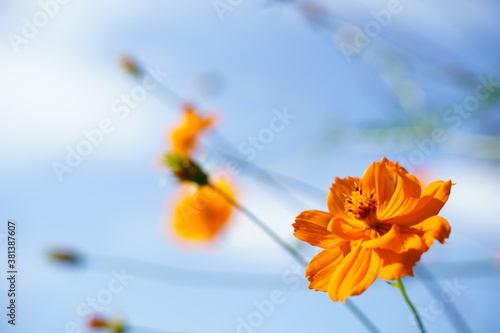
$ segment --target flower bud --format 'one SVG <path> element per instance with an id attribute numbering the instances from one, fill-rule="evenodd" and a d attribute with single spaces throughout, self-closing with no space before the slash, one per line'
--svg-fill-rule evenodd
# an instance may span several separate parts
<path id="1" fill-rule="evenodd" d="M 82 262 L 82 259 L 77 253 L 70 250 L 61 249 L 57 249 L 55 250 L 51 250 L 48 255 L 49 255 L 49 258 L 57 262 L 59 262 L 71 264 L 78 264 Z"/>
<path id="2" fill-rule="evenodd" d="M 182 155 L 173 153 L 169 153 L 164 156 L 164 160 L 165 164 L 169 166 L 179 181 L 184 182 L 193 182 L 201 186 L 204 185 L 209 185 L 208 177 L 206 173 L 193 161 L 186 157 Z"/>
<path id="3" fill-rule="evenodd" d="M 121 58 L 121 66 L 130 74 L 135 75 L 139 74 L 140 70 L 135 61 L 129 57 L 125 56 Z"/>

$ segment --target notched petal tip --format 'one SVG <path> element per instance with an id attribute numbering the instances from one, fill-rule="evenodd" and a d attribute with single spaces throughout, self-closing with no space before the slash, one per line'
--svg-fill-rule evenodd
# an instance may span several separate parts
<path id="1" fill-rule="evenodd" d="M 420 259 L 422 252 L 418 250 L 411 250 L 398 254 L 390 250 L 385 250 L 381 249 L 379 252 L 382 262 L 378 277 L 387 281 L 394 280 L 398 278 L 402 278 L 406 276 L 414 276 L 413 268 Z"/>
<path id="2" fill-rule="evenodd" d="M 295 223 L 292 225 L 295 225 L 300 222 L 306 222 L 314 224 L 321 226 L 325 228 L 327 227 L 329 222 L 333 216 L 329 213 L 317 210 L 307 210 L 309 211 L 304 211 L 299 214 L 295 219 Z"/>
<path id="3" fill-rule="evenodd" d="M 384 156 L 382 157 L 381 158 L 379 162 L 380 163 L 386 163 L 390 161 Z M 372 162 L 375 163 L 377 162 Z"/>
<path id="4" fill-rule="evenodd" d="M 336 246 L 343 240 L 329 231 L 327 227 L 333 216 L 330 214 L 325 212 L 312 210 L 310 211 L 304 211 L 297 217 L 292 225 L 294 228 L 294 235 L 295 237 L 312 245 L 324 248 L 331 248 Z"/>
<path id="5" fill-rule="evenodd" d="M 345 209 L 345 205 L 346 197 L 350 195 L 355 189 L 357 183 L 359 183 L 359 178 L 354 177 L 350 177 L 342 178 L 335 177 L 335 182 L 331 186 L 328 193 L 327 198 L 327 206 L 329 211 L 332 215 L 341 217 L 348 218 Z"/>
<path id="6" fill-rule="evenodd" d="M 423 230 L 424 234 L 423 233 L 423 238 L 429 248 L 431 246 L 434 240 L 438 240 L 441 244 L 445 243 L 445 239 L 449 238 L 451 231 L 451 227 L 446 219 L 442 217 L 438 216 L 433 216 L 423 221 L 416 226 L 419 227 Z"/>

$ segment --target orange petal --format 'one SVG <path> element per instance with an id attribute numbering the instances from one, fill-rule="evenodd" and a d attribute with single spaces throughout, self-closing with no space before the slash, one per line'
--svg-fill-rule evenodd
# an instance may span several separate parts
<path id="1" fill-rule="evenodd" d="M 401 228 L 394 226 L 388 233 L 381 237 L 372 241 L 367 241 L 362 244 L 366 247 L 379 245 L 382 262 L 382 266 L 379 275 L 382 279 L 391 280 L 409 275 L 413 276 L 413 266 L 419 261 L 421 254 L 429 249 L 435 239 L 442 243 L 449 235 L 450 231 L 450 227 L 448 223 L 444 218 L 438 216 L 434 216 L 411 228 Z M 402 251 L 396 251 L 403 241 Z M 402 229 L 402 232 L 395 232 Z"/>
<path id="2" fill-rule="evenodd" d="M 437 240 L 441 243 L 445 243 L 445 239 L 448 238 L 451 230 L 451 228 L 447 220 L 439 216 L 433 216 L 412 227 L 421 230 L 424 232 L 422 236 L 423 240 L 427 246 L 427 248 L 431 246 L 434 240 Z"/>
<path id="3" fill-rule="evenodd" d="M 349 242 L 344 242 L 337 247 L 330 249 L 325 249 L 312 258 L 306 269 L 306 276 L 310 282 L 309 288 L 318 291 L 326 291 L 332 275 L 340 263 L 349 252 L 350 250 L 350 246 Z"/>
<path id="4" fill-rule="evenodd" d="M 417 230 L 404 229 L 403 232 L 398 225 L 392 225 L 391 229 L 381 237 L 371 239 L 363 242 L 362 246 L 366 248 L 390 250 L 396 253 L 400 253 L 412 250 L 418 250 L 421 252 L 425 252 L 429 247 L 423 242 L 422 235 L 424 233 Z"/>
<path id="5" fill-rule="evenodd" d="M 172 150 L 176 153 L 185 155 L 189 155 L 190 151 L 196 148 L 199 133 L 208 127 L 211 126 L 214 120 L 212 116 L 203 117 L 199 116 L 191 106 L 186 106 L 184 110 L 184 118 L 181 124 L 172 131 L 170 137 L 172 144 Z"/>
<path id="6" fill-rule="evenodd" d="M 374 191 L 377 195 L 378 205 L 383 209 L 392 196 L 396 187 L 396 174 L 388 169 L 388 166 L 396 163 L 388 161 L 384 156 L 380 162 L 374 162 L 367 168 L 360 181 L 360 187 L 368 191 Z"/>
<path id="7" fill-rule="evenodd" d="M 305 241 L 315 246 L 326 248 L 336 247 L 342 240 L 337 236 L 328 231 L 327 227 L 332 217 L 332 215 L 328 213 L 320 211 L 310 210 L 301 213 L 295 220 L 296 221 L 293 225 L 295 231 L 294 234 L 298 239 Z"/>
<path id="8" fill-rule="evenodd" d="M 350 241 L 362 239 L 367 237 L 366 232 L 366 228 L 360 228 L 360 226 L 354 226 L 340 217 L 334 217 L 330 222 L 328 226 L 328 230 L 339 238 L 345 240 Z M 362 225 L 365 226 L 367 225 Z"/>
<path id="9" fill-rule="evenodd" d="M 344 303 L 348 296 L 359 295 L 373 283 L 378 274 L 380 268 L 381 262 L 380 258 L 376 250 L 368 249 L 361 246 L 361 240 L 354 245 L 351 251 L 341 262 L 335 270 L 330 280 L 328 287 L 328 296 L 334 301 L 342 300 Z"/>
<path id="10" fill-rule="evenodd" d="M 333 183 L 329 191 L 327 198 L 327 204 L 329 212 L 333 215 L 349 219 L 345 211 L 345 206 L 346 196 L 350 196 L 355 189 L 355 184 L 359 184 L 359 178 L 350 177 L 342 179 L 335 177 L 335 183 Z"/>
<path id="11" fill-rule="evenodd" d="M 416 205 L 421 194 L 421 185 L 417 178 L 407 172 L 396 164 L 392 172 L 396 173 L 396 187 L 389 201 L 387 202 L 385 207 L 379 206 L 377 213 L 379 221 L 387 220 L 394 216 L 403 215 L 411 211 Z"/>
<path id="12" fill-rule="evenodd" d="M 452 184 L 450 179 L 446 182 L 440 181 L 436 181 L 428 185 L 424 190 L 414 209 L 403 215 L 395 217 L 386 221 L 387 223 L 396 224 L 403 226 L 411 226 L 419 223 L 430 217 L 438 214 L 448 199 L 450 194 Z"/>
<path id="13" fill-rule="evenodd" d="M 421 256 L 422 252 L 418 250 L 411 250 L 398 254 L 390 250 L 379 249 L 379 254 L 382 261 L 381 267 L 378 276 L 385 280 L 394 280 L 408 275 L 413 276 L 413 267 L 419 260 Z"/>

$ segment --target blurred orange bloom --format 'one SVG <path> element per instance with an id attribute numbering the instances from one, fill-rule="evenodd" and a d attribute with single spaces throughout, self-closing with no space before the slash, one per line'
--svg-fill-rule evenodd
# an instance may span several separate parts
<path id="1" fill-rule="evenodd" d="M 184 109 L 184 118 L 180 125 L 171 132 L 172 152 L 188 156 L 192 150 L 196 148 L 198 136 L 200 132 L 205 130 L 213 124 L 214 120 L 213 116 L 202 117 L 198 115 L 193 107 L 188 105 Z"/>
<path id="2" fill-rule="evenodd" d="M 418 261 L 423 252 L 427 251 L 435 239 L 442 243 L 450 234 L 450 226 L 445 219 L 437 215 L 448 199 L 452 185 L 451 181 L 435 181 L 422 190 L 419 180 L 409 173 L 397 163 L 382 158 L 380 162 L 371 164 L 361 179 L 352 177 L 342 179 L 336 178 L 327 197 L 328 213 L 314 210 L 302 212 L 296 219 L 294 226 L 296 237 L 313 245 L 324 249 L 311 260 L 306 270 L 306 276 L 310 282 L 309 289 L 327 292 L 332 301 L 346 300 L 348 296 L 359 295 L 373 283 L 377 276 L 385 280 L 393 280 L 409 275 L 413 276 L 413 267 Z"/>
<path id="3" fill-rule="evenodd" d="M 139 67 L 138 67 L 136 62 L 131 58 L 127 56 L 123 56 L 120 60 L 122 68 L 123 68 L 129 73 L 133 75 L 135 75 L 139 73 L 140 71 Z"/>
<path id="4" fill-rule="evenodd" d="M 174 211 L 173 226 L 174 232 L 180 237 L 184 239 L 196 241 L 204 241 L 213 239 L 223 228 L 227 223 L 231 215 L 233 207 L 221 194 L 208 185 L 196 186 L 198 187 L 187 186 L 182 189 L 183 193 L 182 198 L 177 204 Z M 234 200 L 234 192 L 227 182 L 219 181 L 213 184 L 228 197 Z"/>
<path id="5" fill-rule="evenodd" d="M 110 320 L 97 316 L 90 318 L 89 322 L 88 320 L 88 325 L 91 330 L 96 330 L 105 329 L 113 333 L 121 333 L 125 331 L 125 327 L 122 321 L 120 320 Z"/>

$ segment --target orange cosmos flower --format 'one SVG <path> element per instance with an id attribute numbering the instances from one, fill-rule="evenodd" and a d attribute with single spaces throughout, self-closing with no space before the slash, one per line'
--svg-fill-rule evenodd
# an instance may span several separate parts
<path id="1" fill-rule="evenodd" d="M 445 219 L 437 215 L 448 199 L 452 185 L 451 181 L 435 181 L 422 190 L 419 180 L 409 173 L 397 163 L 382 158 L 380 162 L 371 164 L 361 179 L 350 177 L 342 179 L 335 178 L 327 198 L 328 213 L 314 210 L 302 212 L 296 219 L 294 226 L 296 237 L 313 245 L 324 249 L 312 259 L 306 270 L 306 276 L 310 282 L 309 289 L 326 292 L 333 301 L 346 300 L 348 296 L 359 295 L 373 283 L 377 276 L 385 280 L 392 280 L 409 275 L 413 276 L 413 267 L 420 258 L 421 254 L 429 249 L 435 239 L 442 243 L 450 234 L 450 226 Z"/>
<path id="2" fill-rule="evenodd" d="M 171 132 L 172 152 L 188 156 L 192 150 L 196 148 L 197 139 L 200 132 L 207 129 L 213 124 L 214 120 L 213 116 L 202 117 L 196 113 L 195 109 L 189 105 L 184 108 L 184 118 L 181 124 Z"/>
<path id="3" fill-rule="evenodd" d="M 173 226 L 174 232 L 180 237 L 184 239 L 196 241 L 204 241 L 213 239 L 225 226 L 231 215 L 233 207 L 224 197 L 209 185 L 195 186 L 190 186 L 184 187 L 182 198 L 177 204 L 174 211 Z M 229 198 L 234 199 L 234 192 L 227 182 L 219 181 L 214 183 L 218 190 L 223 192 Z"/>

